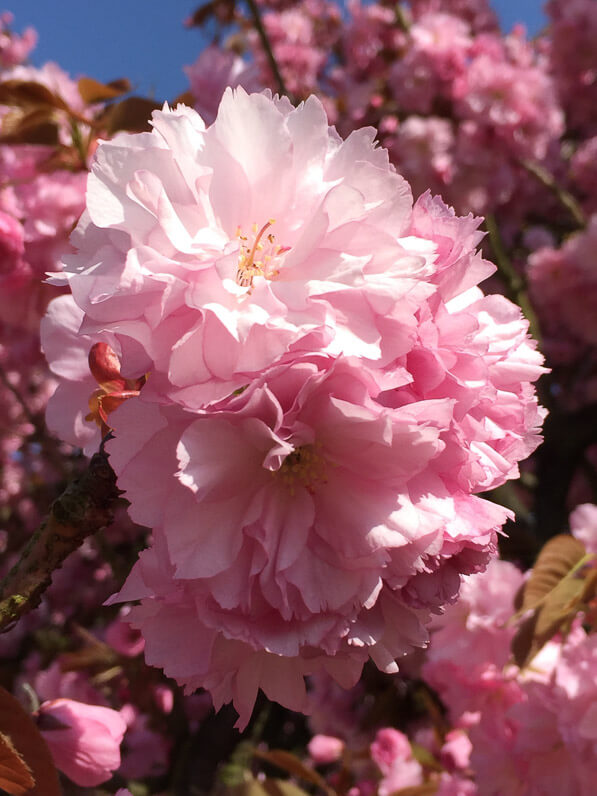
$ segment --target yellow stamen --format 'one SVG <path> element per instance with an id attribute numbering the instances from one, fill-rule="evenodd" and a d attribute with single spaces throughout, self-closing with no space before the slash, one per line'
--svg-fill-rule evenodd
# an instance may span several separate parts
<path id="1" fill-rule="evenodd" d="M 237 227 L 237 236 L 241 242 L 239 252 L 236 280 L 241 287 L 252 288 L 254 276 L 263 276 L 268 279 L 276 278 L 280 270 L 269 267 L 272 259 L 288 251 L 288 247 L 277 245 L 275 241 L 275 235 L 271 233 L 265 234 L 269 227 L 275 223 L 275 218 L 270 218 L 259 230 L 255 222 L 252 226 L 252 231 L 255 236 L 252 246 L 249 246 L 247 236 L 243 235 L 241 228 Z"/>
<path id="2" fill-rule="evenodd" d="M 322 456 L 316 452 L 314 445 L 305 445 L 298 447 L 284 459 L 281 467 L 275 474 L 290 491 L 292 497 L 295 493 L 297 485 L 301 486 L 311 493 L 315 492 L 315 487 L 326 483 L 326 463 Z"/>

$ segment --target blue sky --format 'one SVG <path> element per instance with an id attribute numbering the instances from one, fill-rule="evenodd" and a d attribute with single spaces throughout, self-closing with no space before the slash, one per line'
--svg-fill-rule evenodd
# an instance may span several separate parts
<path id="1" fill-rule="evenodd" d="M 199 0 L 11 0 L 6 0 L 6 6 L 0 1 L 0 7 L 14 12 L 14 26 L 17 32 L 30 25 L 38 30 L 39 42 L 31 60 L 37 65 L 53 59 L 74 77 L 85 74 L 103 81 L 124 77 L 131 79 L 138 92 L 155 97 L 159 100 L 171 100 L 188 88 L 182 66 L 193 62 L 204 45 L 202 34 L 196 29 L 185 29 L 182 21 L 200 4 Z M 542 0 L 494 0 L 493 5 L 500 16 L 504 29 L 508 30 L 515 22 L 524 21 L 530 34 L 536 33 L 543 25 Z"/>

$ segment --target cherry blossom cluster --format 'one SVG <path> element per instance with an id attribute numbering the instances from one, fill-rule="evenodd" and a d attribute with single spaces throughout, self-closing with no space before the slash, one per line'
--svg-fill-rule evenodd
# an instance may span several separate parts
<path id="1" fill-rule="evenodd" d="M 304 675 L 326 670 L 345 685 L 355 684 L 368 657 L 385 671 L 397 671 L 395 660 L 426 641 L 425 620 L 457 597 L 461 574 L 482 570 L 495 547 L 495 534 L 509 512 L 475 495 L 518 475 L 517 463 L 535 449 L 542 416 L 531 384 L 543 370 L 519 310 L 500 295 L 485 297 L 475 285 L 493 269 L 477 252 L 479 219 L 459 216 L 427 193 L 413 206 L 409 185 L 391 166 L 368 129 L 355 131 L 344 142 L 328 124 L 323 106 L 313 97 L 295 109 L 287 100 L 227 89 L 211 127 L 186 106 L 154 112 L 150 134 L 122 135 L 99 145 L 88 181 L 87 208 L 71 239 L 76 252 L 64 257 L 65 269 L 56 280 L 68 283 L 72 294 L 53 301 L 42 328 L 42 343 L 53 373 L 63 381 L 49 405 L 48 422 L 66 441 L 93 448 L 109 424 L 115 438 L 107 446 L 133 521 L 153 528 L 153 539 L 124 585 L 119 600 L 141 600 L 130 616 L 146 640 L 145 657 L 190 690 L 207 687 L 217 706 L 232 699 L 245 725 L 260 687 L 269 697 L 297 710 L 306 709 Z M 99 383 L 101 422 L 89 411 Z M 184 638 L 189 641 L 174 659 L 170 652 Z"/>
<path id="2" fill-rule="evenodd" d="M 568 635 L 550 640 L 523 670 L 511 662 L 510 644 L 516 627 L 510 620 L 517 591 L 523 583 L 523 574 L 509 562 L 493 561 L 484 574 L 465 578 L 459 603 L 449 608 L 437 622 L 428 656 L 422 670 L 423 677 L 438 693 L 448 709 L 451 722 L 468 734 L 472 747 L 470 762 L 480 796 L 501 793 L 556 794 L 568 792 L 586 796 L 592 792 L 597 768 L 595 751 L 596 713 L 595 668 L 597 664 L 596 636 L 585 629 L 579 615 Z M 570 517 L 572 533 L 585 543 L 589 552 L 597 550 L 597 507 L 587 504 L 577 508 Z"/>

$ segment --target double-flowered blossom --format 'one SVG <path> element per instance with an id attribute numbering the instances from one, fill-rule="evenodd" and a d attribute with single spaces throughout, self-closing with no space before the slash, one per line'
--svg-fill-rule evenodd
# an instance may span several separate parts
<path id="1" fill-rule="evenodd" d="M 322 105 L 313 97 L 295 109 L 286 99 L 228 89 L 211 127 L 185 106 L 154 112 L 152 133 L 119 136 L 99 146 L 88 183 L 87 209 L 72 238 L 76 253 L 67 257 L 63 276 L 73 293 L 53 303 L 42 327 L 44 350 L 61 384 L 49 408 L 48 421 L 66 438 L 91 448 L 100 441 L 102 423 L 115 431 L 107 447 L 134 520 L 153 529 L 153 545 L 141 554 L 118 599 L 140 601 L 127 618 L 144 634 L 146 658 L 191 691 L 202 686 L 211 691 L 216 706 L 232 699 L 245 725 L 259 689 L 289 707 L 306 710 L 304 676 L 325 671 L 345 686 L 355 683 L 368 657 L 385 671 L 396 671 L 395 659 L 427 641 L 425 622 L 458 594 L 461 574 L 483 570 L 495 546 L 495 534 L 509 513 L 476 495 L 518 475 L 517 463 L 536 447 L 542 415 L 531 385 L 543 369 L 518 309 L 501 296 L 485 297 L 475 285 L 493 271 L 477 252 L 480 219 L 460 217 L 428 193 L 413 206 L 411 190 L 375 143 L 372 129 L 356 130 L 344 142 L 328 124 Z"/>

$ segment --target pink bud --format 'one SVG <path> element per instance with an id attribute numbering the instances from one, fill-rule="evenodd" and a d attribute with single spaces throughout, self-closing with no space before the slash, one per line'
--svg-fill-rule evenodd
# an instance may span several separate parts
<path id="1" fill-rule="evenodd" d="M 308 745 L 308 752 L 315 764 L 328 764 L 337 761 L 341 757 L 345 744 L 341 739 L 331 736 L 320 734 L 313 736 Z"/>
<path id="2" fill-rule="evenodd" d="M 88 359 L 90 371 L 95 379 L 100 385 L 109 384 L 114 384 L 122 388 L 126 385 L 120 374 L 120 361 L 117 355 L 108 343 L 100 342 L 93 345 L 90 350 Z"/>
<path id="3" fill-rule="evenodd" d="M 88 787 L 100 784 L 111 778 L 112 772 L 120 766 L 120 745 L 127 727 L 125 722 L 118 712 L 108 708 L 83 703 L 68 699 L 56 699 L 42 704 L 37 714 L 38 726 L 49 748 L 57 768 L 78 785 Z"/>

